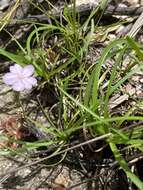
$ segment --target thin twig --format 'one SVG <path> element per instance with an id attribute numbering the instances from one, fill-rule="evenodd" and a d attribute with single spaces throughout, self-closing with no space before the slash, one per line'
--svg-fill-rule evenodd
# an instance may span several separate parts
<path id="1" fill-rule="evenodd" d="M 39 15 L 29 15 L 23 18 L 21 19 L 23 20 L 11 19 L 11 21 L 6 25 L 12 27 L 16 25 L 27 23 L 38 22 L 49 22 L 49 17 L 52 18 L 57 19 L 61 17 L 61 15 L 64 11 L 64 7 L 59 7 L 61 8 L 52 9 L 51 11 L 47 11 L 46 15 L 43 14 Z M 109 4 L 104 12 L 104 15 L 108 14 L 109 15 L 119 15 L 124 16 L 122 15 L 132 16 L 136 16 L 140 15 L 143 11 L 143 6 L 137 7 L 133 6 L 127 7 L 123 7 L 125 8 L 118 6 L 116 7 Z M 95 0 L 95 2 L 93 3 L 88 2 L 85 4 L 77 5 L 76 8 L 76 13 L 81 15 L 81 16 L 90 14 L 90 12 L 94 9 L 96 9 L 99 5 L 99 3 Z M 70 4 L 68 7 L 68 12 L 71 13 L 72 11 L 72 7 Z M 100 11 L 102 12 L 99 7 L 99 13 Z"/>

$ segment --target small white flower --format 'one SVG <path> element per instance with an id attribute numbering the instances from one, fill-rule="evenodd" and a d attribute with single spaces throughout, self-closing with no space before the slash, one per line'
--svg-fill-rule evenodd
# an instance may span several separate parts
<path id="1" fill-rule="evenodd" d="M 16 64 L 14 66 L 10 66 L 10 72 L 5 74 L 3 77 L 3 79 L 4 83 L 11 86 L 14 91 L 22 91 L 26 89 L 26 90 L 30 90 L 32 87 L 37 85 L 37 79 L 32 76 L 34 73 L 34 67 L 32 65 L 28 65 L 23 68 L 20 65 Z"/>

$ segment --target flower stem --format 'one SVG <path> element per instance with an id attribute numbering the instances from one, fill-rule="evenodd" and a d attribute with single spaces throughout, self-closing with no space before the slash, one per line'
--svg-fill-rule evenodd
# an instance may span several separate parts
<path id="1" fill-rule="evenodd" d="M 14 101 L 18 108 L 19 106 L 21 108 L 22 116 L 25 118 L 26 117 L 24 109 L 20 99 L 20 92 L 16 92 L 15 90 L 14 95 Z"/>

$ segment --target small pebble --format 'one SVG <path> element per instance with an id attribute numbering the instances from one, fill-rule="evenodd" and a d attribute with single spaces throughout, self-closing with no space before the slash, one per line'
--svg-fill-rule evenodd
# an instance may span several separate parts
<path id="1" fill-rule="evenodd" d="M 139 80 L 141 81 L 139 82 L 143 83 L 143 78 Z"/>
<path id="2" fill-rule="evenodd" d="M 132 76 L 132 80 L 136 82 L 139 81 L 140 77 L 138 76 Z"/>
<path id="3" fill-rule="evenodd" d="M 127 84 L 125 88 L 126 92 L 131 96 L 131 95 L 135 94 L 136 90 L 131 84 Z"/>
<path id="4" fill-rule="evenodd" d="M 142 89 L 142 85 L 137 85 L 136 87 L 136 91 L 138 91 Z"/>
<path id="5" fill-rule="evenodd" d="M 1 11 L 8 7 L 9 6 L 9 2 L 11 1 L 7 0 L 0 0 L 0 11 Z"/>
<path id="6" fill-rule="evenodd" d="M 142 94 L 142 90 L 138 90 L 136 93 L 137 95 L 141 95 Z"/>

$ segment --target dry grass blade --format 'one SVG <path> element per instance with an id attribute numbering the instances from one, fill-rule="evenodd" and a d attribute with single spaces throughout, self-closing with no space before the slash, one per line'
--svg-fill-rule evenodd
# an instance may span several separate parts
<path id="1" fill-rule="evenodd" d="M 21 2 L 21 0 L 17 0 L 15 4 L 11 7 L 11 11 L 10 9 L 9 12 L 4 15 L 1 19 L 0 24 L 0 31 L 9 23 L 13 16 L 13 15 L 17 9 Z"/>

